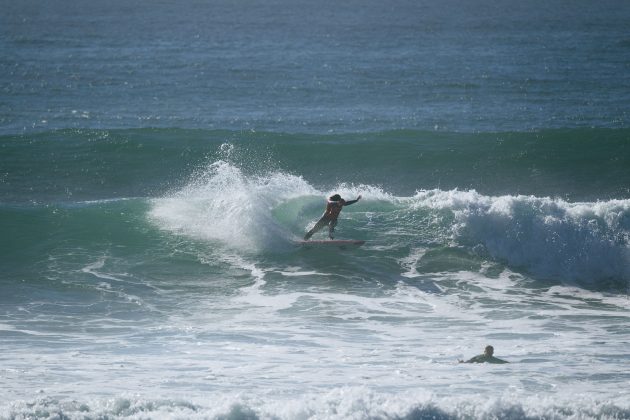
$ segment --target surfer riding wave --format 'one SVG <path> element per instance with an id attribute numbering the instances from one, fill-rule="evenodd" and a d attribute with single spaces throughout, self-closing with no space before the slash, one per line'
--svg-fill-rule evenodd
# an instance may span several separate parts
<path id="1" fill-rule="evenodd" d="M 328 226 L 330 240 L 334 239 L 334 229 L 337 224 L 338 217 L 343 207 L 356 203 L 362 198 L 360 194 L 355 200 L 347 201 L 342 198 L 339 194 L 335 194 L 328 199 L 326 209 L 324 213 L 312 229 L 308 231 L 304 237 L 304 240 L 309 240 L 313 234 L 317 232 L 326 226 Z"/>

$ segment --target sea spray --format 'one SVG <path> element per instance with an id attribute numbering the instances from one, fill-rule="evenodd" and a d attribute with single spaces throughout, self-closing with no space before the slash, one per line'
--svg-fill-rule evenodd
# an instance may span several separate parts
<path id="1" fill-rule="evenodd" d="M 273 208 L 286 200 L 305 194 L 313 193 L 313 189 L 300 177 L 278 172 L 262 176 L 246 176 L 240 168 L 228 162 L 220 160 L 212 163 L 202 170 L 195 173 L 190 182 L 182 189 L 166 197 L 154 200 L 150 216 L 161 228 L 199 239 L 217 241 L 230 247 L 258 250 L 276 246 L 289 239 L 290 233 L 276 222 L 271 215 Z"/>

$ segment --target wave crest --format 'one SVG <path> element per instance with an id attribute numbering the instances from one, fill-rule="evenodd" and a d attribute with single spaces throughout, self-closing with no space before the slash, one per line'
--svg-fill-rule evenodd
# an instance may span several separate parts
<path id="1" fill-rule="evenodd" d="M 613 200 L 601 202 L 589 202 L 572 203 L 556 198 L 543 198 L 531 196 L 486 196 L 473 191 L 448 191 L 432 190 L 418 192 L 414 198 L 414 205 L 438 209 L 449 209 L 454 215 L 452 230 L 454 238 L 460 243 L 478 251 L 483 250 L 496 259 L 502 260 L 512 267 L 523 268 L 538 277 L 576 281 L 583 285 L 589 285 L 609 279 L 621 287 L 626 286 L 630 276 L 630 200 Z"/>

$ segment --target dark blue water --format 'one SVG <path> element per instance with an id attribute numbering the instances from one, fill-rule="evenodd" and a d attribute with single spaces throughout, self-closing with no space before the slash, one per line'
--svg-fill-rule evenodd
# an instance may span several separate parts
<path id="1" fill-rule="evenodd" d="M 630 49 L 627 26 L 630 5 L 622 1 L 493 2 L 434 1 L 269 2 L 191 1 L 183 5 L 170 2 L 117 1 L 109 3 L 57 1 L 49 2 L 4 2 L 0 28 L 0 84 L 2 91 L 0 130 L 5 133 L 62 128 L 181 127 L 274 130 L 286 132 L 368 131 L 407 128 L 434 129 L 453 131 L 505 131 L 574 127 L 627 128 L 630 82 L 627 77 Z"/>

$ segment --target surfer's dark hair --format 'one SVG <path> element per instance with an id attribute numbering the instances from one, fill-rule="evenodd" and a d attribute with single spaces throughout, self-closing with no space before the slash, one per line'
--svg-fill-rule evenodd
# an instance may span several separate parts
<path id="1" fill-rule="evenodd" d="M 341 196 L 338 194 L 336 194 L 332 196 L 328 199 L 331 201 L 339 201 L 341 200 Z"/>

